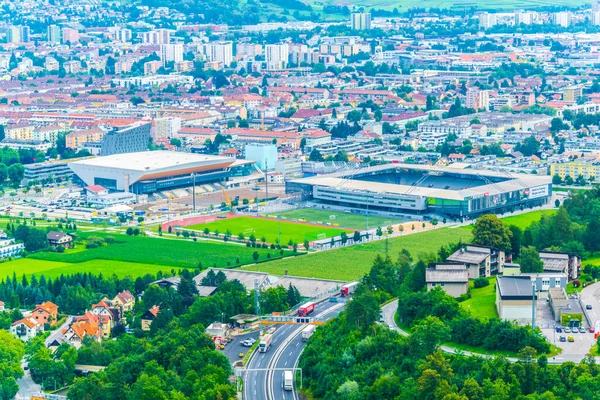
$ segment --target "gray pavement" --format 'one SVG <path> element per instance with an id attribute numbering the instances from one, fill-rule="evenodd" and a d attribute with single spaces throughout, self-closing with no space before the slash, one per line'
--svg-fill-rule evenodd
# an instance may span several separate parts
<path id="1" fill-rule="evenodd" d="M 43 393 L 41 386 L 36 383 L 32 380 L 29 369 L 24 370 L 24 377 L 16 381 L 19 386 L 19 390 L 16 397 L 17 400 L 22 399 L 29 399 L 33 396 L 39 395 Z M 28 363 L 24 360 L 22 360 L 22 365 L 25 369 Z"/>

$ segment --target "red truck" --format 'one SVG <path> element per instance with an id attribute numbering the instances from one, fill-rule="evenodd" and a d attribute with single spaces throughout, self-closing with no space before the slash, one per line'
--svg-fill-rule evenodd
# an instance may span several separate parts
<path id="1" fill-rule="evenodd" d="M 297 311 L 297 315 L 300 317 L 306 316 L 313 312 L 315 308 L 315 303 L 313 302 L 308 302 L 299 307 Z"/>
<path id="2" fill-rule="evenodd" d="M 353 282 L 342 286 L 342 287 L 340 291 L 340 295 L 343 297 L 348 296 L 353 293 L 358 285 L 358 282 Z"/>

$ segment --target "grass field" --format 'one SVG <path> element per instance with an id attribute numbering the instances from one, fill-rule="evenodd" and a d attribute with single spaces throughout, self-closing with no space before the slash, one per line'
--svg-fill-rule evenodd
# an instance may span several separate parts
<path id="1" fill-rule="evenodd" d="M 340 235 L 344 229 L 325 226 L 317 226 L 306 224 L 250 217 L 234 217 L 236 218 L 219 219 L 213 222 L 189 226 L 185 228 L 202 231 L 208 227 L 212 233 L 219 229 L 219 233 L 225 233 L 228 229 L 235 237 L 240 233 L 244 234 L 246 238 L 250 236 L 252 232 L 259 242 L 264 235 L 268 243 L 274 243 L 278 236 L 279 231 L 281 234 L 280 244 L 286 244 L 291 240 L 297 243 L 303 243 L 305 239 L 311 241 L 317 239 L 318 235 L 324 234 L 326 238 Z"/>
<path id="2" fill-rule="evenodd" d="M 526 228 L 534 222 L 539 221 L 543 215 L 550 216 L 554 215 L 557 210 L 555 209 L 547 209 L 543 210 L 538 210 L 518 215 L 501 218 L 505 225 L 513 225 L 517 226 L 522 229 Z"/>
<path id="3" fill-rule="evenodd" d="M 265 260 L 268 252 L 273 257 L 278 254 L 276 250 L 248 248 L 240 245 L 201 241 L 195 242 L 189 240 L 177 239 L 171 240 L 154 238 L 117 235 L 115 244 L 73 253 L 37 253 L 30 256 L 32 258 L 51 261 L 70 263 L 82 263 L 97 260 L 117 261 L 165 266 L 169 268 L 174 267 L 185 267 L 192 268 L 201 263 L 205 266 L 227 267 L 228 261 L 231 266 L 236 265 L 236 257 L 239 257 L 240 263 L 245 264 L 254 262 L 252 255 L 256 250 L 259 254 L 259 260 Z M 93 233 L 97 235 L 102 236 L 101 234 Z"/>
<path id="4" fill-rule="evenodd" d="M 392 224 L 396 224 L 403 221 L 399 219 L 394 219 L 390 217 L 372 216 L 367 217 L 363 215 L 350 213 L 338 212 L 308 208 L 301 209 L 283 212 L 268 216 L 271 217 L 283 217 L 289 219 L 303 219 L 307 222 L 312 223 L 328 223 L 337 224 L 341 227 L 350 229 L 363 230 L 367 228 L 367 219 L 369 228 L 380 226 L 384 227 Z M 335 219 L 330 219 L 330 216 L 335 216 Z"/>
<path id="5" fill-rule="evenodd" d="M 311 254 L 293 259 L 287 259 L 241 268 L 250 270 L 266 272 L 277 275 L 284 275 L 287 271 L 290 275 L 328 279 L 336 279 L 349 281 L 359 278 L 369 271 L 376 255 L 385 253 L 386 241 L 382 240 L 364 244 Z M 420 253 L 436 252 L 443 245 L 461 240 L 467 243 L 471 238 L 471 230 L 464 228 L 442 228 L 394 238 L 388 240 L 388 252 L 394 259 L 403 248 L 408 250 L 415 259 Z"/>
<path id="6" fill-rule="evenodd" d="M 495 290 L 495 286 L 496 278 L 494 277 L 489 279 L 491 285 L 481 288 L 473 288 L 473 280 L 469 281 L 469 286 L 472 294 L 472 298 L 460 303 L 463 308 L 470 311 L 475 318 L 487 319 L 497 317 L 497 314 L 495 304 L 496 297 Z"/>
<path id="7" fill-rule="evenodd" d="M 35 274 L 39 278 L 42 274 L 49 278 L 55 278 L 63 274 L 71 274 L 80 272 L 85 273 L 91 273 L 95 275 L 102 273 L 105 277 L 115 274 L 121 277 L 129 275 L 135 277 L 142 276 L 149 273 L 155 275 L 159 271 L 171 271 L 171 267 L 159 265 L 117 261 L 93 260 L 80 263 L 71 263 L 28 258 L 24 258 L 8 262 L 0 263 L 0 280 L 7 276 L 12 276 L 15 271 L 18 276 Z"/>

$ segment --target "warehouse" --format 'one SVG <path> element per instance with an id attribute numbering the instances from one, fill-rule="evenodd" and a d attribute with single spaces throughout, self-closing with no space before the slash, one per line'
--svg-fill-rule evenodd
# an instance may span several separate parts
<path id="1" fill-rule="evenodd" d="M 250 174 L 256 170 L 254 164 L 242 163 L 230 158 L 217 156 L 165 151 L 148 151 L 135 153 L 119 154 L 93 158 L 69 163 L 69 166 L 77 177 L 87 186 L 100 185 L 112 191 L 130 191 L 136 194 L 145 194 L 168 189 L 215 182 L 225 181 L 231 176 L 242 176 Z"/>
<path id="2" fill-rule="evenodd" d="M 447 215 L 453 217 L 476 217 L 483 214 L 506 212 L 520 208 L 547 204 L 552 194 L 551 178 L 546 176 L 514 174 L 459 168 L 394 163 L 331 174 L 286 181 L 286 191 L 290 193 L 301 194 L 306 198 L 322 203 L 333 204 L 350 208 L 376 210 L 393 213 L 428 214 Z"/>

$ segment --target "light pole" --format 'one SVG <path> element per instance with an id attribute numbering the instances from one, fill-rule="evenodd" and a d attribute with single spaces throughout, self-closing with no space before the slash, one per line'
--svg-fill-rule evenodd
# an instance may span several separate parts
<path id="1" fill-rule="evenodd" d="M 193 202 L 193 211 L 195 214 L 196 210 L 196 200 L 195 183 L 195 173 L 192 173 L 193 186 L 192 190 Z"/>
<path id="2" fill-rule="evenodd" d="M 535 328 L 535 310 L 536 306 L 535 299 L 535 281 L 532 281 L 532 333 L 534 332 Z"/>

